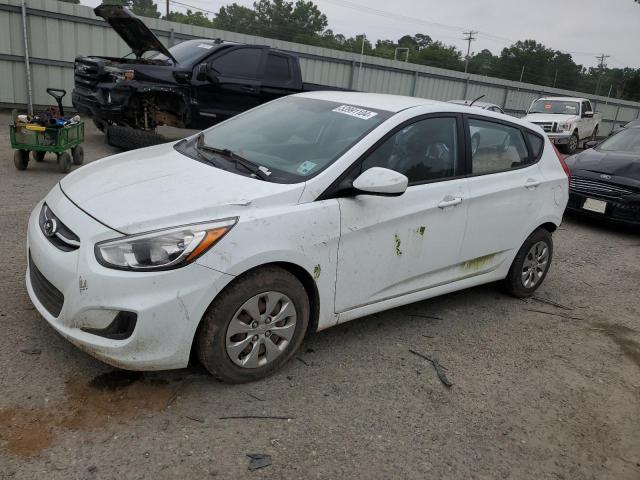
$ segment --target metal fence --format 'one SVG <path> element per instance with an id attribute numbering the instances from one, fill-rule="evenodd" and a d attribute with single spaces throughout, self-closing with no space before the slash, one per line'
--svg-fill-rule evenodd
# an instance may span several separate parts
<path id="1" fill-rule="evenodd" d="M 267 45 L 297 54 L 300 58 L 304 81 L 374 92 L 400 94 L 442 100 L 474 98 L 484 94 L 483 100 L 500 105 L 509 113 L 522 116 L 534 100 L 542 96 L 574 96 L 590 98 L 604 119 L 600 132 L 606 135 L 614 125 L 640 118 L 640 103 L 631 102 L 576 92 L 510 81 L 368 56 L 361 58 L 359 54 L 340 51 L 148 18 L 143 18 L 145 22 L 167 46 L 192 38 L 220 38 L 231 41 Z M 73 63 L 76 56 L 96 55 L 101 56 L 122 56 L 130 52 L 127 46 L 103 20 L 95 16 L 89 7 L 51 0 L 27 0 L 25 12 L 26 36 L 23 27 L 21 0 L 3 0 L 0 4 L 0 70 L 3 78 L 0 82 L 0 107 L 23 106 L 29 101 L 28 82 L 25 55 L 25 38 L 28 49 L 33 96 L 32 102 L 37 105 L 47 105 L 52 102 L 44 90 L 48 87 L 66 88 L 69 92 L 73 87 Z M 64 100 L 70 105 L 70 94 Z"/>

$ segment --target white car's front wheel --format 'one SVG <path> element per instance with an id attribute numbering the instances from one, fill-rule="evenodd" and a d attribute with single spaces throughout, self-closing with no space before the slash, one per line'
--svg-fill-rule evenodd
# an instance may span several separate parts
<path id="1" fill-rule="evenodd" d="M 252 271 L 238 278 L 217 297 L 207 311 L 197 334 L 197 346 L 199 359 L 208 371 L 221 380 L 231 383 L 242 383 L 256 380 L 266 377 L 284 365 L 299 348 L 307 329 L 310 313 L 309 300 L 304 286 L 293 274 L 279 267 L 269 266 Z"/>

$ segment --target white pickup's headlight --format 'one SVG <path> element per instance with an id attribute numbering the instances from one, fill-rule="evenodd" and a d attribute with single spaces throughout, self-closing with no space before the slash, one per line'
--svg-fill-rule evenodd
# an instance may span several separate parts
<path id="1" fill-rule="evenodd" d="M 116 269 L 142 271 L 162 270 L 178 268 L 191 263 L 218 242 L 237 222 L 237 218 L 183 226 L 140 234 L 128 236 L 114 240 L 103 241 L 95 245 L 95 254 L 99 263 L 106 267 Z"/>
<path id="2" fill-rule="evenodd" d="M 562 131 L 567 131 L 571 130 L 572 126 L 572 124 L 570 123 L 562 123 L 560 124 L 559 125 L 559 130 Z"/>

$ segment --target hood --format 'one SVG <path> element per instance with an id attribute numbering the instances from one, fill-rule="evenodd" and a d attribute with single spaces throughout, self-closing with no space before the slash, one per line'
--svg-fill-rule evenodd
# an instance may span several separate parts
<path id="1" fill-rule="evenodd" d="M 550 123 L 554 122 L 561 123 L 566 123 L 578 121 L 580 117 L 574 115 L 552 114 L 536 113 L 527 114 L 523 119 L 530 122 L 539 122 Z"/>
<path id="2" fill-rule="evenodd" d="M 141 57 L 145 52 L 152 51 L 161 52 L 176 63 L 178 63 L 168 50 L 152 32 L 141 20 L 125 7 L 118 5 L 114 5 L 102 4 L 94 9 L 94 13 L 108 22 L 111 26 L 130 48 L 135 53 L 136 57 Z"/>
<path id="3" fill-rule="evenodd" d="M 596 149 L 589 149 L 579 154 L 569 158 L 567 162 L 572 173 L 579 177 L 581 172 L 586 172 L 594 174 L 604 174 L 612 177 L 611 181 L 633 187 L 640 188 L 640 155 L 615 152 L 610 152 L 600 151 Z"/>
<path id="4" fill-rule="evenodd" d="M 256 207 L 297 203 L 305 184 L 281 184 L 264 181 L 220 169 L 193 159 L 176 151 L 170 143 L 127 152 L 90 163 L 62 179 L 60 185 L 67 197 L 86 213 L 113 229 L 126 234 L 131 234 L 181 225 L 236 216 L 242 217 Z"/>

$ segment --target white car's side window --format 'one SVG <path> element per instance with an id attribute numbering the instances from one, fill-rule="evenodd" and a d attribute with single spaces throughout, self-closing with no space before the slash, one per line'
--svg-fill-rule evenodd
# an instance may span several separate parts
<path id="1" fill-rule="evenodd" d="M 472 174 L 481 174 L 498 172 L 520 167 L 530 163 L 528 150 L 521 131 L 517 128 L 498 123 L 473 119 L 469 119 L 469 127 L 471 140 L 472 160 Z"/>
<path id="2" fill-rule="evenodd" d="M 391 169 L 407 176 L 410 184 L 419 183 L 453 177 L 458 173 L 457 168 L 458 151 L 457 122 L 456 117 L 445 117 L 441 118 L 431 118 L 418 121 L 404 128 L 393 135 L 364 160 L 361 171 L 377 166 Z"/>

